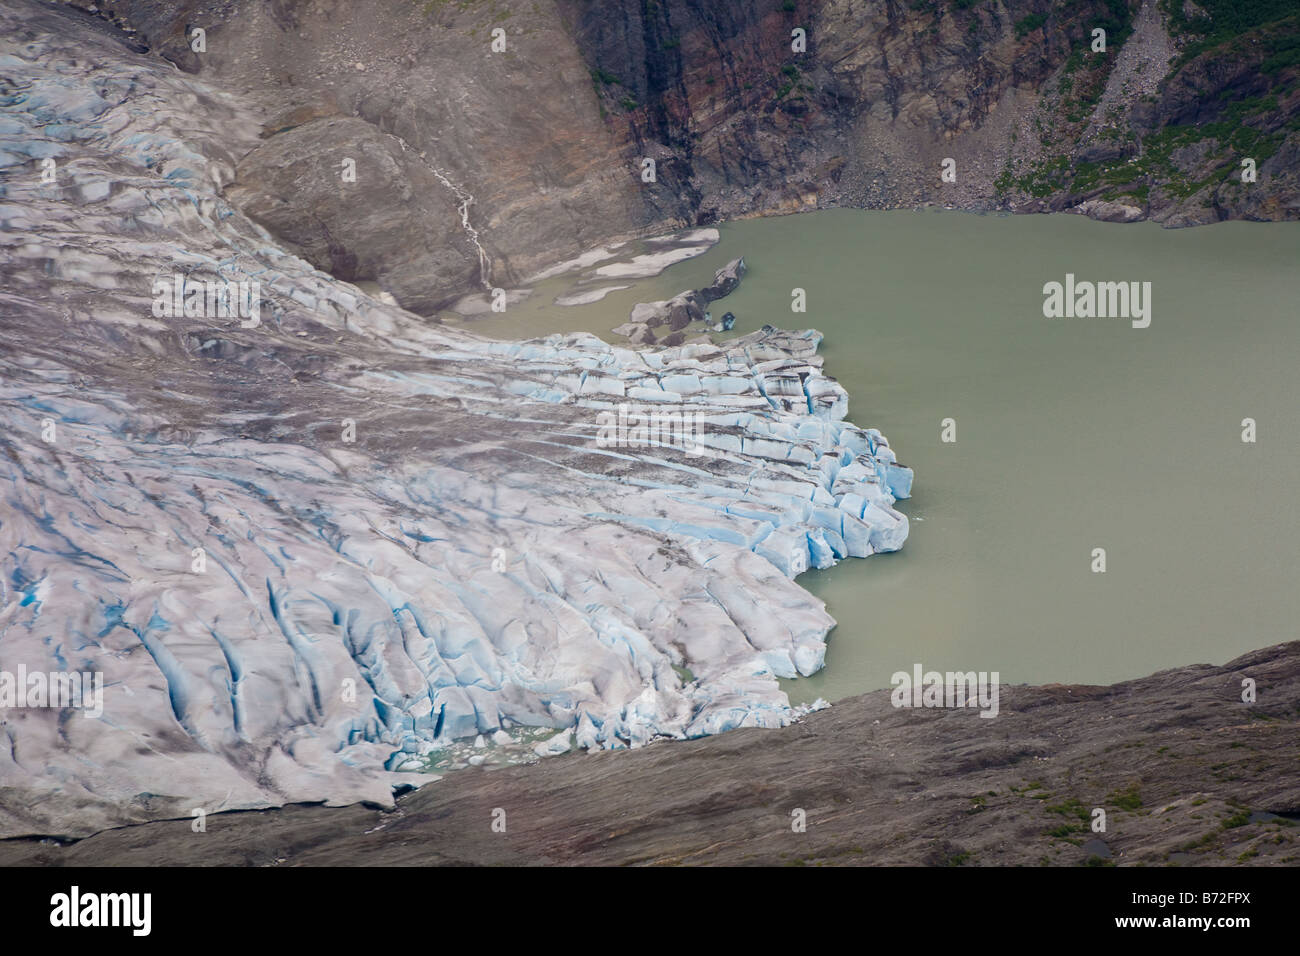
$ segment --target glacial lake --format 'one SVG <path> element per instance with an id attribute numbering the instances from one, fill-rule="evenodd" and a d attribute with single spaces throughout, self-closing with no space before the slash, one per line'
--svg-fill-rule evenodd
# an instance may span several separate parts
<path id="1" fill-rule="evenodd" d="M 549 279 L 507 313 L 464 323 L 487 335 L 511 338 L 582 329 L 621 343 L 609 330 L 625 321 L 632 304 L 703 286 L 721 265 L 742 254 L 750 270 L 738 290 L 712 308 L 737 314 L 736 335 L 770 324 L 823 331 L 826 368 L 850 393 L 849 420 L 880 429 L 916 476 L 912 499 L 899 502 L 912 527 L 904 549 L 799 576 L 836 619 L 822 673 L 783 684 L 793 702 L 840 698 L 889 685 L 891 675 L 919 663 L 926 669 L 998 671 L 1004 683 L 1107 683 L 1195 662 L 1220 664 L 1252 649 L 1295 639 L 1300 609 L 1300 224 L 1230 223 L 1180 230 L 1098 223 L 1079 216 L 1000 216 L 941 211 L 831 211 L 723 224 L 719 246 L 592 305 L 557 308 L 551 301 L 573 283 Z M 1151 282 L 1151 325 L 1140 330 L 1123 318 L 1045 319 L 1043 285 L 1069 273 L 1080 281 Z M 807 313 L 791 313 L 791 289 L 807 290 Z M 1255 443 L 1241 441 L 1245 417 L 1258 423 Z M 955 420 L 955 442 L 941 441 L 944 419 Z M 1096 548 L 1105 549 L 1106 572 L 1093 572 Z"/>

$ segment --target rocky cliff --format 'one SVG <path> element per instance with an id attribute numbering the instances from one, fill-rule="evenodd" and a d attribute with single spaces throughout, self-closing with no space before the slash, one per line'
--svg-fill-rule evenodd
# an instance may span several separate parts
<path id="1" fill-rule="evenodd" d="M 227 0 L 218 4 L 144 0 L 74 0 L 149 57 L 162 57 L 236 96 L 258 116 L 257 142 L 239 155 L 227 198 L 318 267 L 350 281 L 376 280 L 405 307 L 429 314 L 470 288 L 518 284 L 537 268 L 609 239 L 740 217 L 841 205 L 879 207 L 933 203 L 967 208 L 1086 212 L 1094 217 L 1188 225 L 1228 218 L 1300 218 L 1300 14 L 1282 0 L 1209 0 L 1200 6 L 1150 0 L 826 0 L 602 0 Z M 1242 182 L 1243 160 L 1252 160 L 1256 181 Z"/>

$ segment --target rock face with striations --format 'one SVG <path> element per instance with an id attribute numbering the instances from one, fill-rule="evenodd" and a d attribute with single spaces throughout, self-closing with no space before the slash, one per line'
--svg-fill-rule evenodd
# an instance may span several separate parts
<path id="1" fill-rule="evenodd" d="M 482 291 L 484 271 L 493 285 L 508 287 L 529 273 L 615 237 L 636 233 L 653 218 L 644 214 L 633 161 L 603 118 L 585 65 L 556 9 L 549 2 L 505 12 L 490 25 L 507 31 L 507 51 L 491 55 L 487 24 L 476 6 L 388 0 L 233 0 L 217 5 L 139 0 L 106 0 L 92 4 L 104 18 L 128 25 L 151 50 L 240 102 L 257 141 L 241 157 L 227 197 L 317 267 L 349 280 L 375 280 L 402 305 L 427 314 L 470 291 Z M 191 51 L 188 31 L 199 25 L 206 30 L 205 53 Z M 355 182 L 343 179 L 343 163 L 355 162 Z"/>
<path id="2" fill-rule="evenodd" d="M 835 206 L 894 207 L 928 203 L 982 209 L 1097 211 L 1110 218 L 1117 203 L 1172 226 L 1237 218 L 1300 219 L 1300 68 L 1286 53 L 1300 34 L 1300 16 L 1283 14 L 1210 44 L 1148 0 L 1082 0 L 1048 7 L 1040 0 L 979 4 L 869 0 L 727 0 L 703 4 L 687 0 L 565 0 L 499 8 L 402 0 L 234 0 L 215 6 L 143 0 L 75 0 L 102 20 L 131 28 L 125 44 L 163 56 L 248 105 L 258 140 L 242 157 L 228 197 L 318 267 L 348 279 L 373 279 L 405 305 L 426 314 L 484 283 L 510 287 L 534 270 L 610 240 L 734 218 Z M 1244 150 L 1257 162 L 1257 182 L 1239 181 Z M 1106 53 L 1091 53 L 1092 31 L 1101 26 L 1110 38 Z M 186 30 L 207 29 L 206 52 L 192 51 Z M 340 163 L 356 159 L 356 183 L 340 182 Z M 506 50 L 490 52 L 493 28 L 505 30 Z M 640 178 L 646 158 L 657 164 L 653 183 Z M 806 50 L 791 49 L 796 29 L 805 31 Z M 954 182 L 939 176 L 947 159 L 954 161 Z M 1183 60 L 1172 33 L 1193 44 Z"/>
<path id="3" fill-rule="evenodd" d="M 967 709 L 896 709 L 886 689 L 843 701 L 780 730 L 739 730 L 720 738 L 657 744 L 634 753 L 586 755 L 486 773 L 459 773 L 400 799 L 398 811 L 294 807 L 229 817 L 196 842 L 186 819 L 106 832 L 68 846 L 32 840 L 0 842 L 0 865 L 287 865 L 291 866 L 568 865 L 1185 866 L 1294 866 L 1300 858 L 1300 725 L 1300 641 L 1256 651 L 1222 666 L 1192 665 L 1109 686 L 1059 685 L 1002 687 L 1000 717 L 990 721 Z M 500 806 L 514 808 L 510 841 L 481 824 Z M 1253 705 L 1239 700 L 1245 675 L 1269 690 Z M 807 813 L 807 832 L 792 832 L 790 811 L 797 806 Z M 1107 812 L 1106 832 L 1092 833 L 1093 807 Z"/>
<path id="4" fill-rule="evenodd" d="M 392 136 L 381 133 L 375 126 L 357 117 L 330 116 L 287 129 L 274 137 L 274 148 L 262 144 L 244 156 L 235 168 L 235 181 L 225 190 L 225 198 L 320 268 L 345 281 L 377 281 L 407 309 L 428 314 L 447 304 L 447 289 L 470 288 L 483 283 L 477 249 L 460 226 L 460 205 L 435 172 Z M 322 142 L 346 144 L 346 149 L 322 154 Z M 342 179 L 356 170 L 356 183 Z"/>

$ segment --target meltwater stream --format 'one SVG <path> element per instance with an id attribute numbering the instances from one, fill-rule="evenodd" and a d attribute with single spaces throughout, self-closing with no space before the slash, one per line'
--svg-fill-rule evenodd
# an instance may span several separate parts
<path id="1" fill-rule="evenodd" d="M 902 551 L 799 576 L 836 619 L 823 672 L 783 683 L 793 702 L 836 699 L 889 685 L 891 675 L 921 662 L 927 669 L 999 671 L 1004 682 L 1109 682 L 1195 662 L 1222 663 L 1250 649 L 1294 638 L 1300 598 L 1294 579 L 1300 553 L 1298 413 L 1300 409 L 1300 225 L 1237 222 L 1186 230 L 1098 223 L 1076 216 L 982 216 L 952 212 L 835 211 L 723 225 L 718 247 L 590 306 L 552 307 L 557 285 L 545 284 L 526 302 L 472 325 L 479 332 L 510 337 L 573 329 L 607 334 L 633 304 L 704 285 L 725 261 L 744 254 L 750 271 L 738 291 L 713 307 L 735 312 L 739 334 L 768 323 L 787 328 L 814 327 L 825 333 L 826 370 L 847 388 L 852 418 L 878 423 L 917 476 L 912 499 L 900 506 L 913 521 Z M 1152 322 L 1145 330 L 1114 318 L 1045 319 L 1043 285 L 1069 273 L 1079 281 L 1150 281 Z M 807 314 L 791 314 L 793 288 L 807 290 Z M 1257 441 L 1241 441 L 1246 418 L 1256 421 Z M 941 441 L 944 418 L 955 421 L 955 442 Z M 1106 572 L 1092 571 L 1096 548 L 1105 549 Z"/>

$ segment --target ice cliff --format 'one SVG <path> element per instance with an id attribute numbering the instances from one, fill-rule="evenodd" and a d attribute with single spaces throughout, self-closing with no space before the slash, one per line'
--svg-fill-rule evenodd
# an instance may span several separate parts
<path id="1" fill-rule="evenodd" d="M 730 343 L 634 351 L 579 334 L 507 344 L 440 327 L 376 300 L 297 259 L 221 197 L 240 155 L 255 146 L 259 125 L 240 105 L 165 64 L 15 0 L 0 0 L 0 671 L 103 673 L 103 716 L 44 706 L 0 709 L 0 834 L 85 833 L 131 821 L 303 801 L 388 803 L 407 770 L 450 741 L 535 728 L 571 729 L 577 746 L 610 748 L 788 722 L 792 713 L 775 680 L 820 669 L 831 618 L 792 578 L 801 569 L 900 547 L 908 521 L 892 507 L 912 481 L 878 431 L 846 423 L 847 395 L 821 372 L 817 332 L 762 331 Z M 705 455 L 668 447 L 601 447 L 597 416 L 624 403 L 703 412 Z M 173 276 L 260 283 L 262 322 L 153 315 L 153 282 Z"/>

